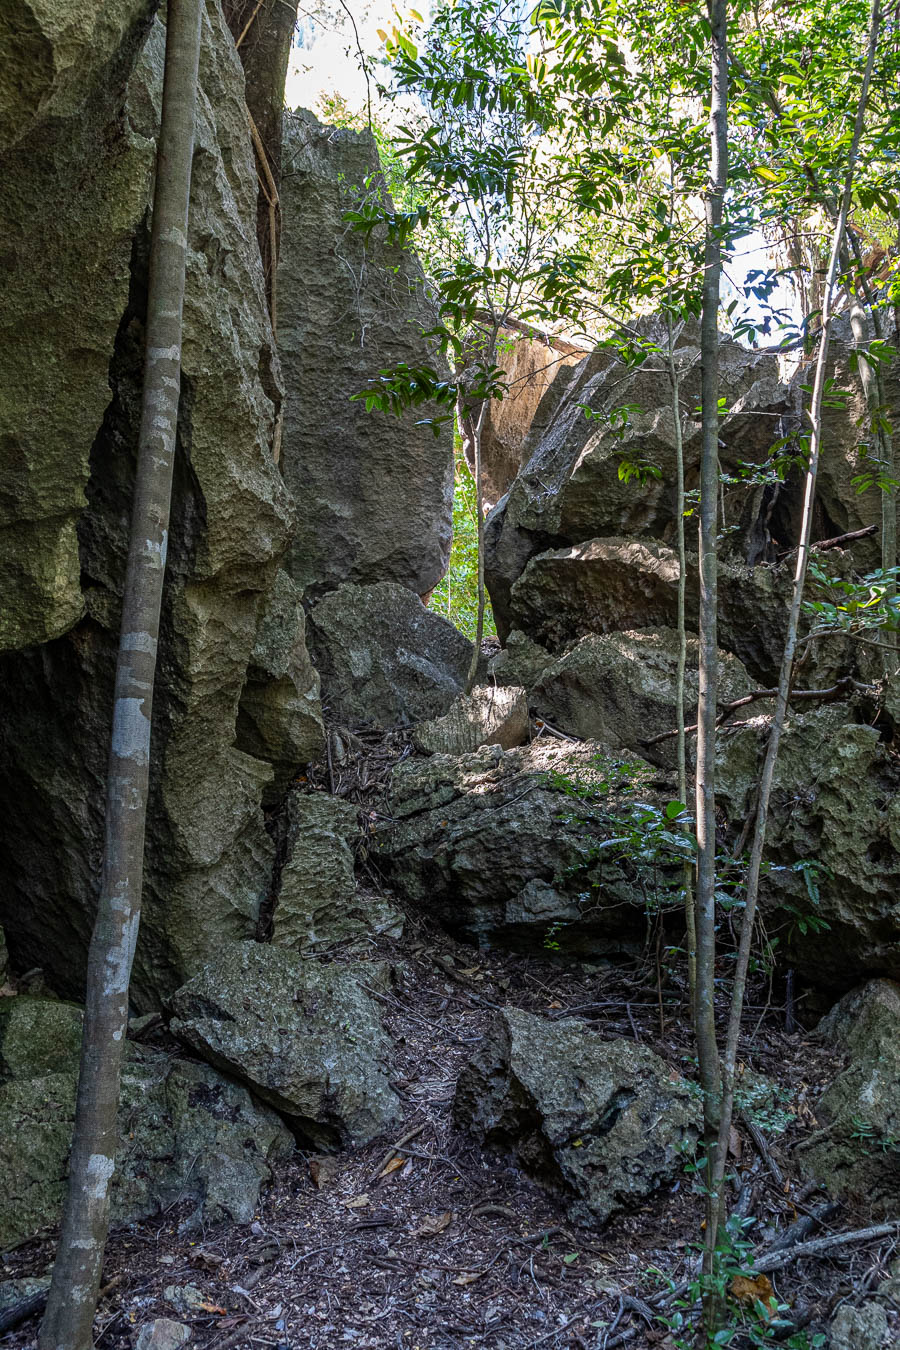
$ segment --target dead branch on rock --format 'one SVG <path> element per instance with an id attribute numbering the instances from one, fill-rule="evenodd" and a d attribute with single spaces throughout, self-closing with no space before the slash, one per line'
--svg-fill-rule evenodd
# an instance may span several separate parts
<path id="1" fill-rule="evenodd" d="M 876 686 L 862 683 L 849 676 L 844 676 L 826 690 L 792 690 L 789 696 L 792 701 L 810 701 L 814 700 L 833 701 L 850 692 L 875 694 L 879 691 Z M 716 726 L 720 727 L 731 713 L 756 701 L 776 697 L 778 692 L 777 688 L 756 690 L 723 706 L 717 717 Z M 679 733 L 674 729 L 641 742 L 644 746 L 649 747 L 673 738 Z M 685 733 L 694 733 L 697 729 L 696 723 L 685 727 Z"/>

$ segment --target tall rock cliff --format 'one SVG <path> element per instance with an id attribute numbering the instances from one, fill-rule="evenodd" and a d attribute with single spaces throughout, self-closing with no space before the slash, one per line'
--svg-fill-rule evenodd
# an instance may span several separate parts
<path id="1" fill-rule="evenodd" d="M 97 883 L 114 661 L 135 458 L 154 146 L 161 96 L 165 30 L 147 0 L 118 0 L 112 5 L 62 4 L 40 11 L 27 52 L 21 50 L 23 19 L 0 33 L 5 75 L 0 231 L 5 256 L 0 387 L 0 489 L 4 602 L 0 750 L 2 810 L 0 914 L 17 965 L 42 965 L 61 992 L 79 993 Z M 217 0 L 208 0 L 204 20 L 191 208 L 179 437 L 156 709 L 144 917 L 133 982 L 136 1004 L 149 1007 L 197 964 L 215 938 L 251 936 L 269 883 L 273 849 L 260 806 L 280 766 L 279 710 L 291 725 L 294 766 L 316 752 L 321 741 L 316 678 L 305 659 L 298 595 L 281 584 L 281 604 L 263 606 L 290 533 L 294 508 L 272 456 L 273 428 L 282 390 L 255 235 L 256 179 L 245 108 L 243 74 Z M 310 713 L 297 744 L 297 702 Z"/>
<path id="2" fill-rule="evenodd" d="M 377 229 L 367 241 L 342 218 L 366 193 L 386 194 L 372 135 L 323 126 L 309 111 L 286 115 L 281 196 L 284 222 L 278 276 L 278 344 L 285 384 L 282 460 L 286 482 L 298 504 L 298 517 L 287 564 L 294 581 L 313 599 L 345 582 L 365 584 L 394 581 L 424 596 L 446 572 L 449 558 L 453 480 L 451 431 L 446 425 L 438 436 L 420 422 L 427 414 L 415 409 L 400 418 L 366 412 L 364 403 L 350 399 L 378 377 L 379 371 L 402 361 L 414 366 L 436 359 L 422 333 L 436 322 L 419 264 L 412 254 L 387 246 Z"/>

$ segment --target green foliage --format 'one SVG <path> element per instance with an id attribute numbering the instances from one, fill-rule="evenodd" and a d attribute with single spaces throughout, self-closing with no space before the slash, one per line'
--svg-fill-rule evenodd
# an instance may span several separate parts
<path id="1" fill-rule="evenodd" d="M 477 581 L 478 571 L 477 530 L 474 479 L 459 448 L 455 455 L 455 468 L 453 514 L 453 538 L 448 572 L 435 589 L 429 602 L 429 607 L 447 618 L 471 640 L 475 639 L 477 627 L 478 591 Z M 484 619 L 484 636 L 496 636 L 496 629 L 491 608 L 488 601 Z"/>
<path id="2" fill-rule="evenodd" d="M 858 579 L 829 575 L 822 564 L 814 560 L 809 565 L 809 592 L 813 598 L 803 601 L 803 611 L 809 621 L 813 637 L 839 632 L 854 637 L 864 637 L 880 630 L 895 632 L 900 628 L 900 597 L 897 592 L 900 568 L 877 569 Z"/>
<path id="3" fill-rule="evenodd" d="M 779 1344 L 794 1350 L 816 1350 L 825 1345 L 825 1334 L 815 1333 L 810 1337 L 805 1331 L 790 1333 L 792 1325 L 789 1306 L 763 1294 L 766 1285 L 760 1285 L 760 1298 L 739 1299 L 734 1295 L 740 1281 L 750 1295 L 755 1277 L 753 1267 L 753 1245 L 749 1239 L 749 1231 L 756 1221 L 732 1216 L 720 1230 L 713 1258 L 713 1271 L 710 1276 L 696 1275 L 690 1282 L 686 1291 L 671 1304 L 672 1311 L 659 1315 L 659 1321 L 670 1330 L 673 1345 L 679 1350 L 695 1350 L 699 1346 L 697 1320 L 701 1300 L 711 1294 L 716 1304 L 725 1310 L 724 1324 L 703 1340 L 705 1350 L 737 1344 L 757 1350 Z"/>
<path id="4" fill-rule="evenodd" d="M 697 842 L 685 827 L 691 819 L 684 802 L 672 800 L 662 805 L 636 799 L 647 773 L 647 765 L 593 755 L 587 768 L 575 774 L 551 769 L 541 776 L 542 785 L 565 796 L 572 805 L 560 814 L 560 822 L 583 829 L 581 858 L 564 872 L 567 879 L 583 876 L 589 888 L 579 899 L 586 904 L 601 884 L 598 871 L 605 861 L 630 868 L 643 895 L 648 914 L 683 902 L 683 862 L 693 857 Z M 547 935 L 544 945 L 556 950 L 559 925 L 554 925 Z"/>

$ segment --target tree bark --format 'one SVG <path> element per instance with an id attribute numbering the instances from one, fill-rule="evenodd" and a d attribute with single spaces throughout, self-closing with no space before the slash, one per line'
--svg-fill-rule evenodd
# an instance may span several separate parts
<path id="1" fill-rule="evenodd" d="M 688 800 L 685 713 L 685 680 L 687 649 L 686 610 L 686 552 L 684 518 L 685 504 L 684 460 L 681 415 L 680 373 L 675 360 L 675 345 L 673 319 L 670 313 L 667 317 L 667 361 L 671 392 L 676 456 L 676 504 L 679 569 L 677 613 L 678 655 L 676 677 L 677 788 L 679 800 L 686 804 Z M 690 1004 L 693 1009 L 696 997 L 697 934 L 692 862 L 684 863 L 683 876 Z M 689 835 L 690 826 L 686 822 L 684 832 Z"/>
<path id="2" fill-rule="evenodd" d="M 722 235 L 727 168 L 727 0 L 707 0 L 711 28 L 710 177 L 705 206 L 706 218 L 701 336 L 701 458 L 699 524 L 700 605 L 699 610 L 699 683 L 696 781 L 697 879 L 695 907 L 697 935 L 696 988 L 694 1015 L 703 1103 L 708 1182 L 713 1178 L 718 1137 L 721 1084 L 714 1012 L 716 946 L 715 934 L 716 848 L 715 790 L 715 749 L 717 686 L 717 532 L 719 473 L 718 446 L 718 366 L 719 348 L 718 315 L 722 266 Z M 714 1249 L 714 1216 L 718 1208 L 717 1198 L 708 1184 L 704 1270 L 711 1275 Z"/>
<path id="3" fill-rule="evenodd" d="M 805 579 L 809 556 L 816 482 L 822 432 L 822 413 L 835 285 L 839 272 L 846 224 L 850 206 L 854 171 L 863 127 L 881 20 L 880 0 L 872 0 L 867 59 L 856 115 L 844 187 L 835 225 L 824 291 L 819 345 L 810 410 L 811 434 L 801 527 L 787 631 L 772 722 L 761 778 L 746 889 L 746 894 L 722 1072 L 722 1105 L 712 1189 L 718 1193 L 724 1191 L 724 1172 L 734 1102 L 735 1076 L 745 989 L 755 921 L 771 791 L 777 757 L 789 699 Z"/>
<path id="4" fill-rule="evenodd" d="M 39 1341 L 40 1350 L 89 1350 L 109 1220 L 109 1188 L 115 1165 L 120 1078 L 127 1026 L 129 982 L 140 917 L 153 691 L 166 552 L 180 385 L 182 318 L 202 7 L 201 0 L 169 0 L 162 119 L 157 154 L 148 291 L 143 398 L 133 511 L 122 610 L 106 800 L 105 841 L 99 905 L 89 951 L 85 1013 L 73 1143 L 69 1163 L 69 1185 L 55 1264 Z"/>

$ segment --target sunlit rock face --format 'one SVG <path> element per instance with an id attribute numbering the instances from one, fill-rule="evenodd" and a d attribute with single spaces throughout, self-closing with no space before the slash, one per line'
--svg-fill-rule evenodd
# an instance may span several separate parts
<path id="1" fill-rule="evenodd" d="M 397 582 L 422 596 L 430 592 L 445 573 L 449 558 L 453 480 L 451 427 L 445 423 L 436 436 L 425 422 L 436 410 L 415 408 L 400 417 L 367 412 L 364 401 L 353 398 L 395 364 L 446 366 L 425 333 L 437 323 L 419 262 L 410 251 L 388 247 L 380 228 L 366 239 L 343 218 L 371 193 L 386 194 L 372 134 L 324 126 L 310 113 L 302 110 L 285 118 L 281 201 L 283 220 L 278 277 L 278 344 L 285 384 L 284 421 L 281 456 L 285 479 L 300 507 L 287 564 L 295 582 L 312 600 L 341 583 Z"/>
<path id="2" fill-rule="evenodd" d="M 11 112 L 13 139 L 0 154 L 4 302 L 0 306 L 5 356 L 0 373 L 0 559 L 4 595 L 0 702 L 0 913 L 16 968 L 42 967 L 59 991 L 79 995 L 99 876 L 113 676 L 139 417 L 152 177 L 162 89 L 164 27 L 144 0 L 119 0 L 112 6 L 52 5 L 25 83 L 10 87 L 27 105 Z M 321 744 L 315 676 L 306 662 L 299 599 L 284 588 L 267 604 L 295 512 L 272 453 L 281 382 L 266 304 L 255 230 L 257 188 L 241 68 L 217 0 L 209 0 L 204 13 L 184 316 L 183 377 L 154 727 L 143 919 L 132 992 L 138 1007 L 153 1007 L 195 967 L 213 942 L 252 935 L 270 882 L 273 847 L 264 825 L 262 798 Z M 6 53 L 0 69 L 18 69 L 21 53 Z M 287 707 L 293 741 L 281 734 Z"/>

